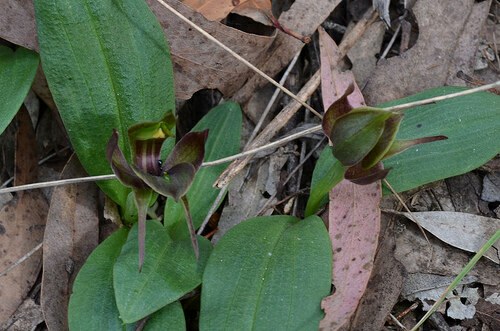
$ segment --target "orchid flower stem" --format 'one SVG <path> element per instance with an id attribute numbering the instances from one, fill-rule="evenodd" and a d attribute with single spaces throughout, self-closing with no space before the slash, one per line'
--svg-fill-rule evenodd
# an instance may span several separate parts
<path id="1" fill-rule="evenodd" d="M 193 223 L 189 208 L 188 198 L 184 195 L 180 199 L 185 212 L 186 220 L 191 241 L 195 254 L 197 260 L 199 260 L 199 249 L 198 242 L 196 236 L 196 232 Z"/>
<path id="2" fill-rule="evenodd" d="M 138 260 L 139 266 L 139 272 L 141 272 L 145 257 L 145 247 L 146 227 L 146 223 L 147 213 L 152 192 L 151 191 L 137 190 L 134 193 L 135 201 L 138 212 L 138 236 L 139 256 Z"/>

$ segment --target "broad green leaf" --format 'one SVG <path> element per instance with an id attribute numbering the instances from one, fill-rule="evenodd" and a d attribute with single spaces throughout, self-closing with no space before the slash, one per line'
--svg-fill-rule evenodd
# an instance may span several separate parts
<path id="1" fill-rule="evenodd" d="M 383 161 L 385 168 L 392 168 L 387 178 L 396 191 L 404 191 L 438 180 L 462 174 L 479 167 L 500 152 L 500 96 L 486 92 L 482 92 L 438 102 L 434 104 L 413 108 L 406 111 L 396 139 L 410 139 L 438 135 L 444 135 L 449 139 L 415 146 L 400 154 Z M 429 90 L 407 98 L 398 100 L 382 105 L 386 106 L 399 104 L 462 91 L 465 88 L 455 87 L 443 87 Z"/>
<path id="2" fill-rule="evenodd" d="M 330 294 L 332 266 L 332 254 L 331 245 L 327 231 L 321 219 L 315 216 L 302 220 L 289 216 L 271 216 L 250 219 L 231 229 L 219 242 L 209 259 L 203 278 L 200 323 L 200 330 L 316 330 L 323 315 L 320 305 L 322 298 Z"/>
<path id="3" fill-rule="evenodd" d="M 141 273 L 137 267 L 138 256 L 137 224 L 132 229 L 113 268 L 115 296 L 121 319 L 127 323 L 133 323 L 151 314 L 178 299 L 195 288 L 200 284 L 204 266 L 211 249 L 211 243 L 203 237 L 199 237 L 200 251 L 200 258 L 197 262 L 189 239 L 178 241 L 172 241 L 166 229 L 159 223 L 155 221 L 146 221 L 147 231 L 145 258 Z"/>
<path id="4" fill-rule="evenodd" d="M 80 1 L 62 0 L 35 0 L 35 6 L 40 53 L 45 74 L 72 144 L 84 167 L 90 175 L 110 174 L 111 170 L 105 156 L 106 145 L 115 127 L 122 138 L 120 144 L 129 162 L 131 154 L 128 142 L 127 129 L 134 124 L 146 121 L 158 121 L 175 108 L 173 75 L 169 52 L 162 29 L 144 1 L 130 0 L 84 0 Z M 117 181 L 98 182 L 103 190 L 117 203 L 124 207 L 129 190 Z"/>
<path id="5" fill-rule="evenodd" d="M 177 301 L 170 304 L 156 312 L 149 317 L 143 331 L 162 331 L 166 330 L 173 331 L 181 331 L 186 330 L 186 324 L 183 310 L 180 302 Z"/>
<path id="6" fill-rule="evenodd" d="M 5 46 L 0 45 L 0 135 L 12 120 L 22 104 L 30 88 L 38 66 L 39 58 L 36 53 L 24 48 L 19 48 L 15 51 Z"/>
<path id="7" fill-rule="evenodd" d="M 333 187 L 343 179 L 345 169 L 335 157 L 334 157 L 330 146 L 326 146 L 320 155 L 313 172 L 311 183 L 311 190 L 305 211 L 305 216 L 310 216 L 314 214 L 328 202 L 328 194 L 332 187 Z"/>
<path id="8" fill-rule="evenodd" d="M 242 123 L 242 117 L 239 105 L 233 102 L 227 102 L 214 108 L 206 115 L 201 120 L 191 131 L 200 131 L 205 129 L 209 129 L 208 139 L 205 146 L 205 161 L 211 161 L 232 155 L 238 152 L 240 144 L 240 139 Z M 222 164 L 217 166 L 203 167 L 198 171 L 194 180 L 187 194 L 190 205 L 190 209 L 194 224 L 196 228 L 200 226 L 214 201 L 219 193 L 219 190 L 213 187 L 214 182 L 227 166 L 229 164 Z M 185 219 L 183 208 L 181 203 L 176 203 L 172 199 L 168 199 L 165 209 L 164 216 L 165 223 L 170 233 L 173 238 L 187 238 L 189 234 Z"/>
<path id="9" fill-rule="evenodd" d="M 84 331 L 93 330 L 100 330 L 119 331 L 123 330 L 123 322 L 120 320 L 118 311 L 115 301 L 115 297 L 113 287 L 113 265 L 120 253 L 122 246 L 126 240 L 128 232 L 124 227 L 114 233 L 97 247 L 88 258 L 75 280 L 73 287 L 73 292 L 70 298 L 68 316 L 70 330 L 75 331 L 80 330 Z"/>

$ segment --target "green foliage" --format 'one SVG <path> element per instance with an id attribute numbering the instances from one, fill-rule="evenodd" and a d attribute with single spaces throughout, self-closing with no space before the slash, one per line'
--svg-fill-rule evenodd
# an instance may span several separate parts
<path id="1" fill-rule="evenodd" d="M 0 135 L 12 120 L 22 104 L 30 88 L 38 66 L 39 59 L 37 54 L 29 50 L 22 48 L 18 48 L 15 52 L 5 46 L 0 45 Z"/>
<path id="2" fill-rule="evenodd" d="M 113 266 L 120 253 L 121 249 L 127 238 L 128 230 L 122 228 L 114 233 L 97 247 L 88 258 L 85 264 L 81 269 L 77 276 L 73 285 L 73 292 L 70 298 L 68 316 L 69 326 L 72 331 L 80 330 L 84 331 L 93 330 L 122 330 L 123 323 L 120 319 L 115 300 L 113 285 Z"/>
<path id="3" fill-rule="evenodd" d="M 396 191 L 405 191 L 431 182 L 465 173 L 482 165 L 500 152 L 500 96 L 485 92 L 480 92 L 406 110 L 398 132 L 396 138 L 405 141 L 422 137 L 443 135 L 448 137 L 448 140 L 439 141 L 413 147 L 398 155 L 392 156 L 383 162 L 386 169 L 391 169 L 387 178 Z M 338 163 L 333 156 L 329 157 L 324 156 L 319 159 L 314 170 L 310 196 L 307 206 L 306 215 L 312 215 L 327 202 L 329 190 L 339 181 L 324 179 L 339 174 L 340 168 L 334 168 Z M 406 98 L 393 101 L 379 107 L 387 107 L 461 91 L 465 89 L 457 87 L 443 87 L 429 90 Z M 329 173 L 332 168 L 336 169 L 333 174 Z"/>
<path id="4" fill-rule="evenodd" d="M 169 331 L 181 331 L 186 330 L 186 324 L 183 310 L 181 304 L 177 301 L 166 306 L 150 316 L 147 321 L 147 323 L 143 330 L 144 331 L 162 331 L 166 330 L 167 325 Z"/>
<path id="5" fill-rule="evenodd" d="M 385 167 L 392 169 L 387 178 L 396 191 L 405 191 L 431 182 L 465 173 L 479 167 L 500 152 L 500 96 L 486 92 L 481 92 L 442 101 L 434 104 L 413 108 L 406 111 L 397 139 L 410 139 L 430 135 L 446 135 L 448 140 L 413 147 L 405 152 L 384 161 Z M 458 87 L 443 87 L 426 91 L 407 98 L 382 105 L 387 106 L 409 102 L 466 90 Z"/>
<path id="6" fill-rule="evenodd" d="M 206 330 L 316 330 L 324 314 L 320 308 L 320 300 L 330 293 L 332 265 L 332 252 L 330 240 L 326 229 L 321 219 L 315 216 L 302 220 L 289 216 L 271 216 L 250 219 L 234 227 L 218 243 L 209 259 L 203 278 L 200 329 Z"/>
<path id="7" fill-rule="evenodd" d="M 242 123 L 242 115 L 239 105 L 233 102 L 226 102 L 214 108 L 206 115 L 201 120 L 193 129 L 193 131 L 209 130 L 208 139 L 205 146 L 205 161 L 211 161 L 238 153 L 239 148 Z M 191 202 L 191 206 L 190 210 L 195 228 L 199 227 L 220 191 L 212 186 L 216 179 L 224 170 L 228 164 L 215 165 L 217 166 L 204 167 L 199 170 L 187 194 L 187 198 Z M 181 204 L 176 202 L 172 199 L 168 199 L 165 209 L 164 216 L 165 223 L 172 237 L 179 238 L 187 236 L 189 232 L 186 225 L 183 209 Z"/>
<path id="8" fill-rule="evenodd" d="M 311 182 L 311 189 L 309 198 L 306 205 L 305 216 L 311 216 L 328 202 L 328 196 L 331 189 L 333 187 L 342 180 L 345 172 L 344 168 L 336 158 L 333 155 L 331 148 L 332 147 L 326 146 L 322 152 L 315 166 Z"/>
<path id="9" fill-rule="evenodd" d="M 119 1 L 107 0 L 85 0 L 81 1 L 61 0 L 35 0 L 35 7 L 38 36 L 43 67 L 52 93 L 75 151 L 89 175 L 109 174 L 111 170 L 105 156 L 106 144 L 114 128 L 126 141 L 128 127 L 139 122 L 160 120 L 168 112 L 174 111 L 175 103 L 172 67 L 168 49 L 162 29 L 144 1 L 128 0 Z M 124 207 L 129 190 L 117 181 L 98 182 L 103 191 L 120 205 Z M 131 152 L 127 141 L 121 144 L 126 158 L 130 160 Z"/>
<path id="10" fill-rule="evenodd" d="M 153 221 L 147 221 L 147 228 L 148 237 L 146 243 L 146 254 L 142 271 L 137 269 L 138 253 L 137 226 L 133 227 L 113 268 L 113 280 L 117 305 L 122 320 L 127 323 L 132 323 L 137 321 L 173 302 L 196 287 L 200 284 L 205 263 L 211 250 L 211 243 L 202 237 L 198 238 L 201 253 L 199 261 L 197 261 L 189 240 L 175 241 L 171 239 L 166 230 L 160 223 Z"/>

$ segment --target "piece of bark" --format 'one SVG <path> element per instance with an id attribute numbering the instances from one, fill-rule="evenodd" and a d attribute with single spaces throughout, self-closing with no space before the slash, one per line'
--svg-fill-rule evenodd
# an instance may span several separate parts
<path id="1" fill-rule="evenodd" d="M 42 280 L 41 303 L 47 326 L 51 330 L 64 330 L 68 329 L 67 310 L 73 282 L 78 272 L 88 256 L 98 244 L 99 232 L 98 201 L 98 189 L 94 182 L 57 186 L 53 193 L 48 214 L 43 247 L 43 275 Z M 83 177 L 87 175 L 74 154 L 68 162 L 61 175 L 61 179 Z"/>

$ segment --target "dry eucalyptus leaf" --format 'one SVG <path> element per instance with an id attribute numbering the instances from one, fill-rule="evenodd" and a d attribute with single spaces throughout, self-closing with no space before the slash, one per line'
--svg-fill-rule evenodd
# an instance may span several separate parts
<path id="1" fill-rule="evenodd" d="M 301 35 L 306 36 L 312 35 L 321 24 L 340 3 L 342 0 L 319 0 L 315 1 L 303 0 L 296 0 L 288 10 L 280 15 L 279 20 L 280 24 Z M 261 59 L 259 68 L 270 76 L 274 76 L 284 68 L 304 45 L 302 42 L 290 36 L 279 32 L 270 48 L 266 52 L 261 54 Z M 234 100 L 242 104 L 249 100 L 253 96 L 255 89 L 268 83 L 260 75 L 252 73 L 244 86 L 239 89 L 233 97 Z"/>
<path id="2" fill-rule="evenodd" d="M 249 68 L 213 42 L 209 40 L 162 6 L 155 0 L 147 0 L 147 2 L 163 28 L 170 46 L 174 70 L 176 89 L 176 97 L 182 99 L 189 99 L 196 91 L 206 88 L 219 90 L 226 97 L 231 96 L 244 84 L 252 72 Z M 243 32 L 215 21 L 211 22 L 201 15 L 178 1 L 168 0 L 169 4 L 203 29 L 259 68 L 264 59 L 264 55 L 269 48 L 276 36 L 260 36 Z"/>
<path id="3" fill-rule="evenodd" d="M 225 18 L 235 7 L 244 3 L 249 0 L 182 0 L 182 4 L 183 3 L 204 16 L 207 20 L 212 21 L 219 21 Z"/>
<path id="4" fill-rule="evenodd" d="M 42 241 L 48 205 L 40 191 L 34 191 L 19 192 L 16 198 L 5 205 L 0 211 L 0 263 L 0 271 L 4 271 L 28 253 Z M 0 278 L 0 325 L 4 323 L 16 310 L 22 302 L 36 280 L 41 266 L 41 251 L 38 251 L 6 274 Z M 21 185 L 31 183 L 36 180 L 37 164 L 37 156 L 34 150 L 35 135 L 29 115 L 26 108 L 22 108 L 16 117 L 18 128 L 16 135 L 15 178 L 15 185 Z"/>
<path id="5" fill-rule="evenodd" d="M 500 227 L 500 221 L 499 219 L 458 212 L 432 211 L 428 212 L 422 212 L 412 213 L 415 218 L 422 227 L 444 242 L 460 249 L 470 252 L 477 252 L 483 246 L 485 242 L 491 238 Z M 496 263 L 500 263 L 499 255 L 500 247 L 500 243 L 496 243 L 483 255 Z M 401 213 L 410 219 L 412 219 L 408 213 Z"/>
<path id="6" fill-rule="evenodd" d="M 389 13 L 390 0 L 373 0 L 373 6 L 377 11 L 378 12 L 381 19 L 390 27 L 391 25 L 391 21 Z"/>
<path id="7" fill-rule="evenodd" d="M 329 217 L 329 231 L 332 242 L 333 254 L 333 283 L 335 287 L 335 293 L 323 300 L 321 305 L 325 312 L 325 317 L 320 323 L 320 328 L 326 330 L 339 330 L 348 326 L 357 309 L 362 296 L 366 290 L 369 279 L 373 269 L 373 263 L 378 242 L 378 235 L 380 231 L 380 213 L 379 204 L 381 196 L 380 182 L 362 186 L 343 180 L 333 188 L 330 194 Z"/>
<path id="8" fill-rule="evenodd" d="M 34 8 L 32 0 L 2 0 L 0 15 L 0 38 L 4 39 L 16 44 L 32 50 L 38 50 L 38 43 L 36 37 L 36 29 L 34 15 Z"/>
<path id="9" fill-rule="evenodd" d="M 68 328 L 67 319 L 67 309 L 73 281 L 87 257 L 97 245 L 99 236 L 98 197 L 98 189 L 94 183 L 89 182 L 56 187 L 53 193 L 47 219 L 43 249 L 43 275 L 42 282 L 41 303 L 47 326 L 51 330 L 64 330 Z M 83 177 L 87 175 L 74 154 L 68 162 L 61 175 L 61 179 Z"/>
<path id="10" fill-rule="evenodd" d="M 394 252 L 395 258 L 403 264 L 409 273 L 429 273 L 455 277 L 471 259 L 471 254 L 455 248 L 429 235 L 430 246 L 423 236 L 421 232 L 416 225 L 409 223 L 404 230 L 397 234 L 396 239 L 396 248 Z M 498 275 L 499 266 L 488 259 L 480 259 L 474 268 L 470 271 L 469 276 L 476 276 L 479 283 L 496 286 L 500 283 L 500 279 Z"/>
<path id="11" fill-rule="evenodd" d="M 413 8 L 419 30 L 418 40 L 413 47 L 400 56 L 391 58 L 378 65 L 364 90 L 365 98 L 368 105 L 375 105 L 389 100 L 393 100 L 419 92 L 425 89 L 444 85 L 448 79 L 450 66 L 454 60 L 454 53 L 459 39 L 475 2 L 474 0 L 445 0 L 441 1 L 425 0 L 418 0 Z"/>

